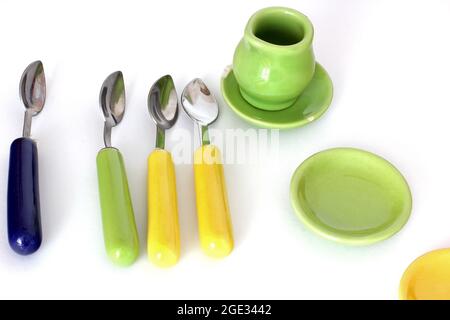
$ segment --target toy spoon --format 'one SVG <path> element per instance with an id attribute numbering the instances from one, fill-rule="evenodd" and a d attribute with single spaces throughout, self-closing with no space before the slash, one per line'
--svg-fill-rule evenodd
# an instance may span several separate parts
<path id="1" fill-rule="evenodd" d="M 218 258 L 227 256 L 233 249 L 234 244 L 233 240 L 231 219 L 228 204 L 222 163 L 220 151 L 216 146 L 211 145 L 208 132 L 208 126 L 216 120 L 218 116 L 218 105 L 213 95 L 206 86 L 201 79 L 194 79 L 185 88 L 182 94 L 181 102 L 184 109 L 189 116 L 198 126 L 200 135 L 200 139 L 202 146 L 195 151 L 194 158 L 194 166 L 197 212 L 200 240 L 203 251 L 209 256 Z"/>
<path id="2" fill-rule="evenodd" d="M 125 109 L 125 93 L 123 76 L 121 72 L 115 72 L 108 77 L 103 84 L 100 93 L 100 105 L 105 118 L 104 133 L 104 138 L 105 148 L 99 151 L 97 158 L 97 166 L 100 201 L 102 212 L 102 216 L 104 239 L 106 250 L 109 257 L 115 264 L 123 266 L 131 265 L 137 258 L 139 253 L 139 243 L 135 220 L 128 184 L 123 158 L 119 150 L 111 146 L 111 134 L 112 128 L 120 123 L 123 117 Z"/>
<path id="3" fill-rule="evenodd" d="M 44 106 L 46 97 L 46 83 L 43 65 L 41 61 L 35 61 L 27 67 L 22 76 L 20 83 L 20 95 L 26 109 L 25 113 L 23 131 L 23 137 L 14 140 L 10 148 L 10 161 L 9 166 L 7 208 L 8 230 L 8 238 L 10 246 L 16 253 L 23 255 L 28 255 L 37 251 L 41 245 L 42 237 L 40 210 L 39 188 L 38 173 L 38 155 L 36 142 L 30 138 L 32 117 L 40 113 Z"/>
<path id="4" fill-rule="evenodd" d="M 161 267 L 166 267 L 174 265 L 178 261 L 180 253 L 180 242 L 175 173 L 174 166 L 171 155 L 168 151 L 164 150 L 165 146 L 165 131 L 171 128 L 176 122 L 178 115 L 178 99 L 172 77 L 169 74 L 159 79 L 151 88 L 148 97 L 148 109 L 157 127 L 156 144 L 156 149 L 152 152 L 148 158 L 148 255 L 150 260 L 157 265 Z"/>

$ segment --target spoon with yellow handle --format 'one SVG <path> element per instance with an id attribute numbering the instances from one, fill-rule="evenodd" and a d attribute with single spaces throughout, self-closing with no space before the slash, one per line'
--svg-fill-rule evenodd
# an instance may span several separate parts
<path id="1" fill-rule="evenodd" d="M 164 150 L 165 146 L 165 131 L 171 128 L 176 122 L 178 115 L 178 99 L 173 80 L 169 74 L 159 79 L 151 88 L 148 97 L 148 109 L 157 127 L 156 142 L 156 149 L 152 152 L 148 158 L 148 255 L 150 260 L 155 264 L 161 267 L 168 267 L 177 263 L 180 255 L 180 238 L 177 203 L 176 182 L 174 166 L 171 155 L 168 151 Z"/>
<path id="2" fill-rule="evenodd" d="M 202 80 L 198 79 L 194 79 L 185 88 L 182 94 L 181 100 L 183 108 L 189 116 L 198 126 L 200 135 L 201 147 L 196 150 L 194 156 L 194 167 L 196 198 L 199 234 L 201 245 L 204 252 L 209 256 L 217 258 L 221 258 L 230 254 L 234 246 L 232 226 L 227 197 L 223 168 L 220 151 L 216 146 L 210 144 L 208 132 L 208 126 L 217 119 L 219 110 L 217 102 L 212 94 Z"/>
<path id="3" fill-rule="evenodd" d="M 400 299 L 405 300 L 450 300 L 450 249 L 441 249 L 432 251 L 416 259 L 405 271 L 401 280 L 399 293 Z"/>

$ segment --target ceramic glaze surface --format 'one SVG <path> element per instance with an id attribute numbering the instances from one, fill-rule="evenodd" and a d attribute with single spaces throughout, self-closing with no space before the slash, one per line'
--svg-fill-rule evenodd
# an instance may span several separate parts
<path id="1" fill-rule="evenodd" d="M 408 267 L 403 276 L 400 285 L 399 295 L 400 299 L 411 300 L 450 300 L 450 249 L 440 249 L 428 253 L 418 258 Z"/>
<path id="2" fill-rule="evenodd" d="M 326 112 L 332 100 L 333 94 L 333 86 L 330 78 L 321 65 L 316 64 L 315 72 L 313 78 L 300 96 L 293 105 L 288 108 L 278 111 L 269 111 L 255 108 L 244 99 L 239 91 L 239 87 L 234 74 L 234 70 L 229 71 L 222 79 L 221 86 L 221 90 L 225 100 L 232 110 L 240 117 L 256 126 L 261 127 L 279 129 L 288 129 L 305 125 L 317 119 Z"/>
<path id="3" fill-rule="evenodd" d="M 411 209 L 411 196 L 409 188 L 405 180 L 398 170 L 385 160 L 371 153 L 357 149 L 345 148 L 337 148 L 324 151 L 314 155 L 301 164 L 294 174 L 291 184 L 291 197 L 292 203 L 300 219 L 312 230 L 329 239 L 350 244 L 369 244 L 386 239 L 399 231 L 408 220 Z"/>
<path id="4" fill-rule="evenodd" d="M 234 246 L 232 224 L 229 206 L 221 154 L 219 149 L 215 146 L 211 145 L 204 145 L 196 150 L 194 156 L 194 171 L 195 183 L 198 226 L 201 246 L 205 254 L 214 258 L 222 258 L 229 255 L 232 251 Z"/>
<path id="5" fill-rule="evenodd" d="M 179 259 L 180 253 L 180 230 L 179 225 L 175 170 L 171 155 L 168 151 L 161 149 L 155 149 L 148 158 L 148 177 L 147 181 L 148 189 L 148 255 L 150 260 L 157 265 L 161 267 L 169 267 L 175 265 Z"/>
<path id="6" fill-rule="evenodd" d="M 103 231 L 106 251 L 111 261 L 120 266 L 129 266 L 136 260 L 139 254 L 139 243 L 137 231 L 128 183 L 123 158 L 119 150 L 112 148 L 104 148 L 97 154 L 97 167 L 100 201 L 102 212 Z"/>
<path id="7" fill-rule="evenodd" d="M 296 10 L 280 7 L 273 7 L 263 9 L 255 13 L 249 20 L 245 29 L 244 36 L 236 48 L 233 60 L 233 66 L 242 96 L 253 106 L 266 110 L 280 110 L 288 107 L 294 103 L 300 94 L 307 86 L 313 76 L 315 68 L 315 61 L 312 48 L 313 32 L 313 27 L 308 18 Z"/>
<path id="8" fill-rule="evenodd" d="M 17 253 L 23 255 L 28 255 L 37 251 L 41 245 L 42 239 L 39 193 L 38 168 L 38 157 L 36 144 L 32 139 L 26 138 L 19 138 L 13 141 L 10 150 L 10 163 L 9 167 L 7 208 L 8 224 L 8 236 L 10 247 Z"/>

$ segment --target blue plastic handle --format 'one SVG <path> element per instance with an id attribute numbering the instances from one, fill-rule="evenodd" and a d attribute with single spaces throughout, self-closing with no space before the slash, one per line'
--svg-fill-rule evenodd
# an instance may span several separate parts
<path id="1" fill-rule="evenodd" d="M 7 213 L 8 225 L 8 236 L 10 247 L 17 253 L 21 255 L 28 255 L 37 251 L 41 245 L 42 239 L 39 193 L 38 170 L 38 158 L 36 142 L 29 138 L 18 138 L 11 143 L 8 185 Z"/>

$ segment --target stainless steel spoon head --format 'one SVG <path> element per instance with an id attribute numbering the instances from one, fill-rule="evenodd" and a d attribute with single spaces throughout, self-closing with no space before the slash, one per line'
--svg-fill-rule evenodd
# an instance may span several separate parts
<path id="1" fill-rule="evenodd" d="M 203 126 L 206 126 L 212 123 L 217 119 L 219 112 L 218 104 L 213 94 L 209 90 L 203 81 L 197 78 L 193 80 L 187 85 L 183 91 L 181 99 L 181 103 L 185 111 L 191 119 Z"/>
<path id="2" fill-rule="evenodd" d="M 103 112 L 105 118 L 105 122 L 109 127 L 113 127 L 120 123 L 124 115 L 126 102 L 124 80 L 122 72 L 118 71 L 108 76 L 104 82 L 101 88 L 99 100 L 100 100 L 100 105 Z"/>
<path id="3" fill-rule="evenodd" d="M 35 61 L 27 67 L 22 75 L 20 82 L 20 95 L 23 102 L 28 112 L 33 116 L 37 115 L 43 108 L 45 103 L 46 97 L 46 82 L 44 70 L 43 65 L 41 61 Z"/>
<path id="4" fill-rule="evenodd" d="M 178 97 L 172 77 L 169 74 L 158 79 L 151 88 L 148 97 L 148 108 L 153 120 L 160 129 L 170 129 L 175 123 L 178 116 Z"/>

